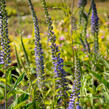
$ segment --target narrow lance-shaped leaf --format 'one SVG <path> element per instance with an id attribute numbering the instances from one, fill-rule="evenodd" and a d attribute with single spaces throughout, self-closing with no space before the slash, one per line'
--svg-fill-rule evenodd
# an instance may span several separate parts
<path id="1" fill-rule="evenodd" d="M 15 47 L 15 52 L 17 60 L 17 63 L 20 71 L 21 73 L 21 66 L 19 57 L 17 52 L 16 45 Z"/>
<path id="2" fill-rule="evenodd" d="M 13 88 L 11 89 L 13 90 L 18 86 L 23 79 L 25 74 L 26 73 L 22 73 L 18 79 L 16 81 Z"/>
<path id="3" fill-rule="evenodd" d="M 29 67 L 30 64 L 27 52 L 26 51 L 23 41 L 22 36 L 21 37 L 21 43 L 23 50 L 26 61 L 26 62 Z"/>

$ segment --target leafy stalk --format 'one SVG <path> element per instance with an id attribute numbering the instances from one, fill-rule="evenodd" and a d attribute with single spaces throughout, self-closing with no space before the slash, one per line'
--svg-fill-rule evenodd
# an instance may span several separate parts
<path id="1" fill-rule="evenodd" d="M 7 73 L 5 69 L 7 68 L 4 68 L 5 78 L 5 109 L 7 109 Z"/>
<path id="2" fill-rule="evenodd" d="M 84 12 L 84 8 L 87 2 L 83 2 L 82 0 L 79 0 L 79 4 L 80 12 L 79 10 L 80 15 L 80 17 L 79 15 L 80 21 L 79 20 L 81 26 L 81 22 L 82 18 L 84 18 L 84 22 L 83 35 L 83 41 L 85 45 L 84 48 L 85 52 L 87 50 L 89 54 L 90 52 L 90 45 L 87 39 L 86 33 L 87 34 L 88 21 L 92 8 L 92 0 L 91 0 L 91 4 L 89 10 L 87 14 Z M 81 39 L 82 41 L 82 36 Z M 84 0 L 86 1 L 88 0 Z M 80 1 L 81 1 L 81 2 L 80 3 Z M 82 43 L 82 45 L 83 45 L 83 44 Z"/>
<path id="3" fill-rule="evenodd" d="M 4 68 L 5 82 L 5 109 L 7 109 L 7 71 L 9 64 L 10 63 L 11 63 L 10 48 L 10 44 L 9 46 L 10 42 L 8 36 L 8 19 L 7 15 L 6 6 L 5 0 L 0 0 L 0 28 L 1 32 L 0 30 L 1 33 L 0 33 L 2 37 L 1 38 L 1 43 L 3 54 L 3 60 L 4 64 L 3 62 L 4 67 L 2 68 Z"/>
<path id="4" fill-rule="evenodd" d="M 99 24 L 99 18 L 97 14 L 96 4 L 95 4 L 94 0 L 92 2 L 92 10 L 91 23 L 91 31 L 94 36 L 94 50 L 95 54 L 98 54 L 99 47 L 98 38 Z"/>
<path id="5" fill-rule="evenodd" d="M 47 5 L 45 0 L 40 0 L 42 3 L 45 13 L 46 17 L 46 21 L 48 25 L 48 36 L 49 40 L 51 43 L 52 60 L 52 62 L 54 66 L 54 74 L 55 74 L 54 78 L 58 79 L 57 78 L 59 79 L 55 81 L 56 83 L 56 89 L 61 89 L 58 91 L 58 95 L 57 95 L 59 99 L 57 100 L 59 101 L 57 101 L 59 105 L 60 103 L 61 105 L 62 101 L 65 108 L 67 107 L 67 103 L 66 99 L 67 101 L 67 95 L 68 97 L 67 93 L 68 87 L 67 89 L 66 77 L 66 73 L 63 67 L 64 67 L 63 64 L 63 60 L 60 56 L 60 54 L 61 54 L 57 45 L 56 44 L 56 37 L 53 30 L 52 21 L 48 11 Z M 62 87 L 62 89 L 59 88 Z"/>

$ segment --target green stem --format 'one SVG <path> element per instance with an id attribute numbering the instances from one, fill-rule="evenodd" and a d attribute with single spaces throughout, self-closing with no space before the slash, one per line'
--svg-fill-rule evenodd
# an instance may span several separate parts
<path id="1" fill-rule="evenodd" d="M 56 88 L 55 83 L 55 79 L 53 75 L 53 83 L 54 87 L 53 85 L 54 89 L 53 92 L 54 90 L 53 98 L 53 102 L 52 109 L 56 109 L 54 108 L 55 96 L 55 89 L 56 91 L 55 86 Z"/>
<path id="2" fill-rule="evenodd" d="M 32 99 L 33 101 L 33 109 L 36 109 L 36 102 L 35 95 L 36 97 L 35 93 L 36 87 L 34 87 Z"/>
<path id="3" fill-rule="evenodd" d="M 29 73 L 30 71 L 30 69 L 28 65 L 29 71 L 27 71 L 27 77 L 29 81 L 29 91 L 31 97 L 31 89 L 33 89 L 31 78 Z"/>
<path id="4" fill-rule="evenodd" d="M 5 69 L 7 68 L 4 67 L 5 79 L 5 109 L 7 109 L 7 74 Z"/>
<path id="5" fill-rule="evenodd" d="M 94 50 L 95 54 L 98 54 L 99 47 L 98 38 L 98 33 L 95 33 L 94 36 Z"/>
<path id="6" fill-rule="evenodd" d="M 84 39 L 86 46 L 86 50 L 87 48 L 88 53 L 90 53 L 90 46 L 88 42 L 86 34 L 87 32 L 88 19 L 87 17 L 85 20 L 84 30 L 83 34 L 84 32 Z"/>

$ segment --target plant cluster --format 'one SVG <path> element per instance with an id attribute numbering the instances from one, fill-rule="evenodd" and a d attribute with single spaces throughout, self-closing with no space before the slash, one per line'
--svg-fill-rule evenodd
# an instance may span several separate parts
<path id="1" fill-rule="evenodd" d="M 28 0 L 28 4 L 30 8 L 33 20 L 34 30 L 34 35 L 35 37 L 31 39 L 26 39 L 31 43 L 30 46 L 25 46 L 24 41 L 22 37 L 22 32 L 20 32 L 21 37 L 20 38 L 21 46 L 16 48 L 17 43 L 13 44 L 15 51 L 11 50 L 10 44 L 13 43 L 9 41 L 8 32 L 8 18 L 6 10 L 6 5 L 5 0 L 0 0 L 0 74 L 2 71 L 3 75 L 0 78 L 0 100 L 5 100 L 5 109 L 65 109 L 86 109 L 88 108 L 93 109 L 103 107 L 103 109 L 108 109 L 109 102 L 109 81 L 108 83 L 109 76 L 108 72 L 109 68 L 109 63 L 103 58 L 102 54 L 99 49 L 100 48 L 98 34 L 99 36 L 99 18 L 97 12 L 95 1 L 91 0 L 90 8 L 89 8 L 88 12 L 85 12 L 85 7 L 87 4 L 87 0 L 79 0 L 78 3 L 79 19 L 77 23 L 74 14 L 72 14 L 72 10 L 68 9 L 69 10 L 67 14 L 66 19 L 64 23 L 70 22 L 69 26 L 71 31 L 69 32 L 60 31 L 64 34 L 68 33 L 67 35 L 72 42 L 70 44 L 66 43 L 62 53 L 61 46 L 63 46 L 63 41 L 65 41 L 64 37 L 60 37 L 60 46 L 57 42 L 56 37 L 60 32 L 57 28 L 53 23 L 48 10 L 47 5 L 45 0 L 39 0 L 42 4 L 45 14 L 46 22 L 48 26 L 48 36 L 45 41 L 47 45 L 43 45 L 42 39 L 38 22 L 38 18 L 35 11 L 31 0 Z M 10 60 L 14 58 L 10 54 L 15 52 L 17 62 L 14 66 Z M 92 37 L 89 41 L 88 36 L 88 32 L 90 31 Z M 21 48 L 22 53 L 18 53 L 18 48 Z M 69 53 L 72 56 L 67 57 Z M 76 24 L 76 28 L 72 27 Z M 91 24 L 89 27 L 89 20 Z M 25 48 L 30 47 L 28 50 Z M 85 56 L 88 59 L 84 59 Z M 69 21 L 71 17 L 71 22 Z M 20 41 L 17 39 L 18 43 Z M 100 98 L 100 102 L 98 98 Z M 11 103 L 8 102 L 11 101 Z"/>

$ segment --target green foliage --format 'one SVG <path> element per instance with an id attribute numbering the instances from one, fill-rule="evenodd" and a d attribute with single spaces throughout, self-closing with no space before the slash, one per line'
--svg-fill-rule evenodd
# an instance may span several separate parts
<path id="1" fill-rule="evenodd" d="M 28 67 L 30 63 L 28 57 L 27 53 L 25 49 L 25 47 L 23 43 L 22 36 L 21 37 L 21 43 L 23 50 L 26 61 L 26 62 L 28 65 Z"/>
<path id="2" fill-rule="evenodd" d="M 53 25 L 57 41 L 56 42 L 56 43 L 60 49 L 61 55 L 61 56 L 64 60 L 64 68 L 67 73 L 68 71 L 67 79 L 69 88 L 73 88 L 72 87 L 74 75 L 74 49 L 77 49 L 78 54 L 80 59 L 80 63 L 82 70 L 81 88 L 80 93 L 80 104 L 83 109 L 93 109 L 91 108 L 97 109 L 101 108 L 104 109 L 108 109 L 109 107 L 109 53 L 108 48 L 109 50 L 109 45 L 108 41 L 109 33 L 108 28 L 109 30 L 109 24 L 107 24 L 108 20 L 104 19 L 100 15 L 100 24 L 101 24 L 100 28 L 99 37 L 99 55 L 97 56 L 94 54 L 93 49 L 93 36 L 90 31 L 90 22 L 89 24 L 90 18 L 88 21 L 87 30 L 87 34 L 90 35 L 87 39 L 90 45 L 91 51 L 91 53 L 86 52 L 88 51 L 83 51 L 85 47 L 85 44 L 83 36 L 84 25 L 79 26 L 78 18 L 76 17 L 76 21 L 75 23 L 77 27 L 75 31 L 74 29 L 72 36 L 71 33 L 71 24 L 70 20 L 71 16 L 71 8 L 67 8 L 67 3 L 65 4 L 58 4 L 58 2 L 54 3 L 55 4 L 49 3 L 47 4 L 48 8 L 60 9 L 61 13 L 59 13 L 58 17 L 63 16 L 63 20 L 58 19 L 58 21 L 54 22 L 53 21 Z M 48 41 L 46 31 L 43 31 L 43 34 L 41 31 L 41 41 L 44 54 L 45 72 L 45 80 L 43 80 L 45 86 L 44 90 L 40 90 L 38 87 L 37 82 L 38 80 L 36 74 L 36 69 L 34 51 L 34 34 L 30 37 L 28 38 L 27 36 L 21 37 L 17 36 L 13 41 L 13 38 L 11 43 L 12 49 L 12 53 L 13 61 L 9 68 L 6 69 L 7 77 L 7 96 L 8 100 L 12 99 L 12 101 L 9 105 L 8 109 L 42 109 L 42 107 L 46 108 L 47 109 L 58 109 L 57 97 L 57 93 L 59 89 L 55 89 L 55 81 L 59 79 L 59 78 L 54 79 L 53 76 L 54 76 L 53 71 L 51 57 L 50 45 Z M 5 97 L 4 92 L 5 87 L 4 70 L 2 65 L 0 65 L 0 74 L 4 73 L 3 74 L 3 75 L 0 79 L 0 102 L 4 100 Z M 7 8 L 9 16 L 17 14 L 15 10 L 8 8 Z M 74 9 L 74 16 L 78 16 L 77 12 L 79 11 L 78 9 Z M 67 91 L 68 97 L 72 93 L 71 89 Z M 49 12 L 54 16 L 54 10 Z M 62 15 L 61 14 L 65 13 L 65 15 L 60 16 Z M 45 20 L 46 19 L 42 18 L 41 19 L 45 21 Z M 15 67 L 13 63 L 17 64 Z M 29 27 L 29 29 L 33 29 L 31 28 Z M 104 38 L 100 37 L 104 36 Z M 86 10 L 87 12 L 87 7 Z M 15 73 L 17 72 L 18 74 Z M 69 97 L 68 99 L 69 102 Z"/>

